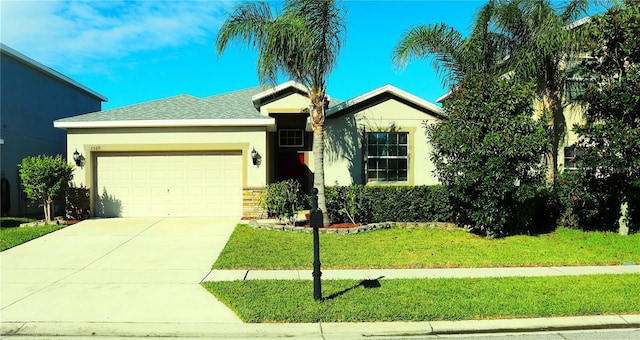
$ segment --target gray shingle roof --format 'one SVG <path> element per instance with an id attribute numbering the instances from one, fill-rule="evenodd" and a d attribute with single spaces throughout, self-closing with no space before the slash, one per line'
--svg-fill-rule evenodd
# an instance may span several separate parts
<path id="1" fill-rule="evenodd" d="M 58 120 L 57 122 L 97 122 L 143 120 L 169 120 L 200 119 L 265 119 L 252 104 L 251 96 L 266 90 L 263 86 L 251 88 L 203 98 L 199 98 L 185 94 L 158 100 L 102 111 L 94 112 Z"/>

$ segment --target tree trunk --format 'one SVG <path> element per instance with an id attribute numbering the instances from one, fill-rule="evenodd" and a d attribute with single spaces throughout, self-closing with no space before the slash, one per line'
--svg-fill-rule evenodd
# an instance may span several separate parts
<path id="1" fill-rule="evenodd" d="M 618 221 L 619 227 L 619 232 L 618 230 L 619 235 L 628 235 L 629 233 L 628 220 L 628 201 L 626 200 L 621 203 L 620 208 L 620 217 Z"/>
<path id="2" fill-rule="evenodd" d="M 51 222 L 51 208 L 52 200 L 47 198 L 47 199 L 44 200 L 43 209 L 44 207 L 45 222 L 46 224 L 50 224 Z"/>
<path id="3" fill-rule="evenodd" d="M 314 125 L 313 136 L 314 173 L 314 181 L 313 183 L 314 187 L 318 189 L 318 208 L 322 210 L 323 218 L 323 226 L 328 226 L 330 223 L 326 206 L 325 189 L 324 162 L 324 128 L 323 124 Z"/>
<path id="4" fill-rule="evenodd" d="M 564 116 L 564 111 L 562 107 L 559 103 L 556 103 L 551 93 L 543 93 L 542 99 L 543 109 L 547 114 L 551 115 L 549 123 L 551 131 L 550 141 L 551 147 L 551 159 L 549 169 L 551 172 L 551 178 L 555 180 L 554 174 L 558 174 L 559 150 L 562 147 L 566 130 L 566 120 Z"/>

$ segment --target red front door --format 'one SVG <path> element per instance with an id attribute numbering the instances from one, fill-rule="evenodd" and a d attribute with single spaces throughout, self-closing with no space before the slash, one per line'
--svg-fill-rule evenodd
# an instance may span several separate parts
<path id="1" fill-rule="evenodd" d="M 278 154 L 277 175 L 277 181 L 281 181 L 290 179 L 294 179 L 298 181 L 304 188 L 306 185 L 306 169 L 304 153 L 290 152 L 288 153 L 282 153 Z"/>

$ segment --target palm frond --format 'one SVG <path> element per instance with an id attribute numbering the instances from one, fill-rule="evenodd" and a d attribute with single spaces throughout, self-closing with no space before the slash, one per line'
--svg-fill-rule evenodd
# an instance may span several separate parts
<path id="1" fill-rule="evenodd" d="M 222 54 L 231 41 L 235 41 L 243 45 L 247 45 L 254 48 L 259 48 L 264 40 L 268 30 L 268 25 L 273 19 L 269 5 L 265 2 L 253 2 L 249 3 L 243 3 L 235 7 L 233 11 L 229 16 L 220 29 L 216 38 L 216 48 L 218 55 Z"/>
<path id="2" fill-rule="evenodd" d="M 571 0 L 563 5 L 562 8 L 561 17 L 564 24 L 567 25 L 587 15 L 590 4 L 593 0 Z"/>
<path id="3" fill-rule="evenodd" d="M 412 60 L 421 58 L 428 59 L 433 58 L 433 66 L 439 74 L 446 76 L 443 80 L 444 83 L 455 81 L 463 76 L 466 67 L 461 54 L 464 40 L 460 32 L 445 24 L 437 24 L 433 25 L 422 25 L 414 27 L 404 33 L 395 47 L 392 53 L 392 59 L 395 66 L 404 67 Z"/>

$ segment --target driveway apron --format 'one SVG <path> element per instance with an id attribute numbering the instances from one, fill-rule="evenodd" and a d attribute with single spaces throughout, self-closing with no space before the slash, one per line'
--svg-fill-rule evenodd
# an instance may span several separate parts
<path id="1" fill-rule="evenodd" d="M 90 323 L 94 322 L 151 323 L 242 323 L 238 317 L 199 284 L 207 274 L 234 229 L 237 219 L 227 218 L 130 218 L 126 219 L 98 219 L 85 221 L 0 253 L 1 276 L 0 321 L 5 322 L 69 322 Z"/>

